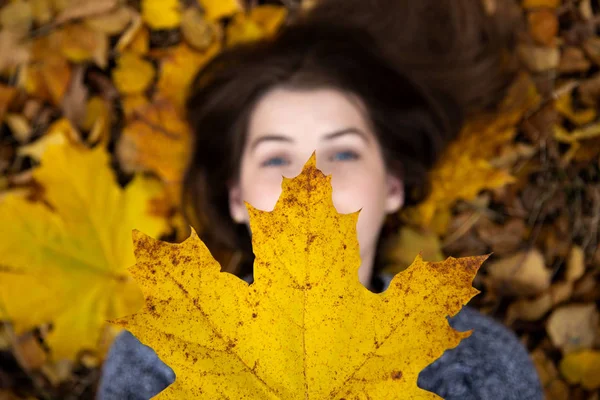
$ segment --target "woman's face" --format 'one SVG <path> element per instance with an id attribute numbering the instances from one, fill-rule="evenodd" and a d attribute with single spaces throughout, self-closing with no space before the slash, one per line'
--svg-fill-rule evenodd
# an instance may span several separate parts
<path id="1" fill-rule="evenodd" d="M 332 174 L 333 203 L 339 213 L 351 213 L 361 209 L 357 225 L 357 231 L 362 262 L 359 272 L 359 280 L 368 287 L 371 278 L 377 240 L 386 214 L 395 212 L 402 206 L 404 198 L 402 181 L 386 171 L 380 147 L 367 119 L 364 106 L 359 99 L 334 89 L 294 90 L 283 88 L 276 88 L 267 93 L 257 104 L 250 117 L 246 140 L 242 155 L 239 180 L 230 185 L 229 195 L 231 216 L 238 223 L 248 223 L 249 219 L 244 201 L 261 210 L 272 211 L 281 193 L 282 176 L 290 178 L 297 176 L 311 155 L 316 150 L 317 166 L 325 175 Z"/>

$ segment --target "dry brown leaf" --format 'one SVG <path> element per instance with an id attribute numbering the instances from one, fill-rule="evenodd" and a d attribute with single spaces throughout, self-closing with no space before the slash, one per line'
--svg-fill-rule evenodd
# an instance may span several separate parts
<path id="1" fill-rule="evenodd" d="M 17 89 L 14 87 L 5 85 L 0 82 L 0 122 L 4 119 L 4 115 L 17 92 Z"/>
<path id="2" fill-rule="evenodd" d="M 218 25 L 207 20 L 202 13 L 197 7 L 190 7 L 182 14 L 181 31 L 187 43 L 194 48 L 201 51 L 208 49 L 212 42 L 216 40 L 218 30 L 220 29 Z"/>
<path id="3" fill-rule="evenodd" d="M 545 387 L 551 382 L 557 378 L 559 374 L 558 370 L 551 359 L 548 358 L 544 352 L 544 351 L 538 348 L 530 354 L 535 367 L 538 373 L 542 387 Z"/>
<path id="4" fill-rule="evenodd" d="M 507 316 L 505 322 L 507 325 L 511 325 L 515 320 L 536 321 L 542 318 L 546 313 L 552 309 L 553 303 L 551 293 L 546 292 L 534 299 L 522 299 L 511 303 L 507 311 Z"/>
<path id="5" fill-rule="evenodd" d="M 583 49 L 586 54 L 596 65 L 600 65 L 600 37 L 593 36 L 587 39 L 583 44 Z"/>
<path id="6" fill-rule="evenodd" d="M 555 43 L 559 25 L 557 16 L 552 10 L 546 9 L 540 9 L 531 12 L 528 14 L 529 32 L 532 38 L 541 45 L 552 47 Z"/>
<path id="7" fill-rule="evenodd" d="M 535 248 L 528 251 L 523 251 L 511 256 L 492 262 L 487 265 L 487 271 L 495 287 L 503 293 L 515 295 L 534 295 L 542 293 L 549 288 L 552 274 L 550 270 L 546 268 L 543 255 L 538 249 Z"/>
<path id="8" fill-rule="evenodd" d="M 551 296 L 553 306 L 565 302 L 571 298 L 573 291 L 574 286 L 573 282 L 564 281 L 560 281 L 552 284 L 549 292 Z"/>
<path id="9" fill-rule="evenodd" d="M 57 25 L 65 23 L 69 21 L 82 18 L 91 17 L 109 12 L 118 5 L 118 0 L 77 0 L 69 2 L 67 7 L 62 10 L 52 22 Z"/>
<path id="10" fill-rule="evenodd" d="M 108 38 L 106 34 L 87 27 L 83 22 L 78 24 L 70 24 L 52 34 L 62 54 L 68 59 L 76 63 L 79 63 L 90 60 L 95 62 L 101 68 L 107 67 L 108 49 Z"/>
<path id="11" fill-rule="evenodd" d="M 32 8 L 32 14 L 34 19 L 37 24 L 42 25 L 48 23 L 52 19 L 53 13 L 52 7 L 49 0 L 29 0 Z"/>
<path id="12" fill-rule="evenodd" d="M 580 49 L 576 47 L 572 46 L 568 46 L 562 50 L 560 62 L 557 70 L 561 73 L 567 73 L 582 72 L 587 71 L 591 67 L 591 63 L 585 56 L 584 52 Z"/>
<path id="13" fill-rule="evenodd" d="M 83 81 L 85 73 L 84 66 L 78 65 L 74 68 L 70 85 L 62 101 L 61 106 L 64 116 L 78 126 L 80 126 L 85 117 L 86 105 L 89 90 Z"/>
<path id="14" fill-rule="evenodd" d="M 27 62 L 30 58 L 30 47 L 29 43 L 23 41 L 20 35 L 8 30 L 0 30 L 0 73 L 10 68 Z"/>
<path id="15" fill-rule="evenodd" d="M 578 88 L 578 92 L 580 96 L 582 103 L 586 105 L 591 107 L 596 106 L 597 100 L 600 96 L 600 73 L 596 73 L 589 78 L 582 81 Z"/>
<path id="16" fill-rule="evenodd" d="M 134 119 L 126 125 L 117 146 L 117 156 L 122 167 L 127 171 L 154 171 L 167 183 L 179 184 L 182 179 L 190 149 L 190 133 L 186 122 L 181 118 L 172 104 L 164 100 L 157 100 L 147 107 L 139 111 Z"/>
<path id="17" fill-rule="evenodd" d="M 520 44 L 517 49 L 519 55 L 521 59 L 530 70 L 537 73 L 555 69 L 558 67 L 560 60 L 560 50 L 556 47 L 543 47 L 525 44 Z"/>
<path id="18" fill-rule="evenodd" d="M 115 35 L 121 33 L 128 25 L 131 21 L 132 15 L 129 8 L 123 7 L 119 7 L 109 13 L 88 18 L 83 22 L 89 27 L 97 31 L 110 35 Z"/>
<path id="19" fill-rule="evenodd" d="M 494 253 L 501 256 L 503 255 L 512 254 L 519 249 L 524 240 L 526 229 L 524 220 L 520 218 L 512 218 L 503 224 L 496 224 L 486 218 L 483 218 L 478 221 L 477 231 L 480 237 L 485 243 L 489 245 Z"/>
<path id="20" fill-rule="evenodd" d="M 571 249 L 568 260 L 567 259 L 566 279 L 569 281 L 575 281 L 582 277 L 585 272 L 585 257 L 583 249 L 579 245 L 574 245 Z"/>
<path id="21" fill-rule="evenodd" d="M 32 133 L 32 129 L 30 125 L 28 120 L 21 114 L 7 114 L 5 117 L 5 121 L 11 130 L 14 137 L 21 143 L 26 143 L 30 138 Z"/>
<path id="22" fill-rule="evenodd" d="M 597 273 L 590 271 L 585 274 L 582 278 L 575 283 L 574 287 L 573 298 L 578 301 L 585 302 L 589 302 L 594 301 L 598 298 L 600 298 L 600 290 L 597 283 L 598 281 Z"/>
<path id="23" fill-rule="evenodd" d="M 70 64 L 58 51 L 52 44 L 48 38 L 43 37 L 35 40 L 32 46 L 32 59 L 31 63 L 23 68 L 19 78 L 20 83 L 30 95 L 50 101 L 55 105 L 60 105 L 70 82 L 72 73 Z"/>
<path id="24" fill-rule="evenodd" d="M 22 0 L 17 0 L 8 3 L 0 8 L 0 25 L 3 30 L 11 31 L 21 37 L 28 33 L 33 21 L 33 16 L 31 4 Z"/>
<path id="25" fill-rule="evenodd" d="M 599 315 L 594 303 L 582 305 L 576 304 L 559 307 L 553 311 L 548 320 L 546 326 L 547 333 L 555 346 L 561 349 L 564 353 L 568 353 L 583 349 L 591 348 L 595 338 L 596 330 L 599 320 Z"/>
<path id="26" fill-rule="evenodd" d="M 148 51 L 149 47 L 149 33 L 144 25 L 141 17 L 138 12 L 133 9 L 128 9 L 131 17 L 131 23 L 129 27 L 121 36 L 115 47 L 115 50 L 120 53 L 128 51 L 141 55 L 145 55 Z"/>

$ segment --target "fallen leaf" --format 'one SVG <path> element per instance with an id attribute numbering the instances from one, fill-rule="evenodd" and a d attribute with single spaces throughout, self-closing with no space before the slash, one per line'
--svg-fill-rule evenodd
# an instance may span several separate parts
<path id="1" fill-rule="evenodd" d="M 548 312 L 552 309 L 553 303 L 551 294 L 547 292 L 533 299 L 521 299 L 514 302 L 509 305 L 505 322 L 505 324 L 510 325 L 516 320 L 535 321 L 539 320 Z"/>
<path id="2" fill-rule="evenodd" d="M 133 119 L 125 126 L 117 146 L 116 153 L 122 168 L 129 172 L 142 171 L 154 171 L 166 183 L 179 185 L 182 180 L 189 156 L 191 136 L 188 125 L 180 116 L 172 104 L 163 100 L 158 100 L 137 112 Z"/>
<path id="3" fill-rule="evenodd" d="M 0 30 L 0 72 L 2 72 L 27 62 L 30 58 L 30 47 L 29 43 L 23 41 L 20 35 L 8 30 Z"/>
<path id="4" fill-rule="evenodd" d="M 503 258 L 497 261 L 491 262 L 487 265 L 486 269 L 494 284 L 498 289 L 507 294 L 522 295 L 534 295 L 542 293 L 550 287 L 552 272 L 545 266 L 543 254 L 536 248 L 530 249 L 532 250 L 519 252 L 511 256 Z"/>
<path id="5" fill-rule="evenodd" d="M 583 44 L 582 48 L 586 54 L 596 65 L 600 65 L 600 37 L 593 36 L 587 39 Z"/>
<path id="6" fill-rule="evenodd" d="M 24 146 L 19 147 L 17 153 L 21 156 L 28 156 L 39 162 L 47 148 L 54 145 L 60 145 L 65 144 L 68 142 L 74 145 L 82 144 L 79 133 L 68 120 L 63 118 L 53 123 L 48 129 L 45 135 L 34 142 Z"/>
<path id="7" fill-rule="evenodd" d="M 555 69 L 558 67 L 560 60 L 560 52 L 558 47 L 544 47 L 526 44 L 521 44 L 516 47 L 520 58 L 531 71 L 537 73 L 544 72 Z"/>
<path id="8" fill-rule="evenodd" d="M 152 82 L 155 75 L 155 71 L 153 66 L 150 62 L 143 59 L 137 54 L 128 52 L 121 55 L 117 60 L 117 66 L 112 73 L 114 84 L 121 94 L 136 94 L 145 91 Z"/>
<path id="9" fill-rule="evenodd" d="M 421 232 L 408 226 L 403 226 L 395 239 L 387 243 L 384 251 L 386 262 L 393 266 L 388 272 L 396 273 L 405 269 L 410 266 L 414 258 L 410 255 L 420 253 L 423 259 L 433 262 L 442 261 L 444 258 L 441 249 L 441 245 L 437 235 L 426 231 Z"/>
<path id="10" fill-rule="evenodd" d="M 567 354 L 560 362 L 560 372 L 571 384 L 580 384 L 587 390 L 595 390 L 600 389 L 600 352 L 591 350 L 585 350 L 580 352 Z"/>
<path id="11" fill-rule="evenodd" d="M 224 17 L 228 17 L 233 15 L 239 12 L 243 11 L 243 9 L 239 1 L 240 0 L 198 0 L 198 3 L 201 7 L 207 19 L 213 21 Z"/>
<path id="12" fill-rule="evenodd" d="M 552 10 L 546 9 L 540 9 L 531 12 L 527 15 L 529 27 L 529 32 L 532 38 L 540 44 L 550 47 L 554 46 L 559 26 L 557 15 Z"/>
<path id="13" fill-rule="evenodd" d="M 32 11 L 32 15 L 35 22 L 40 25 L 47 24 L 51 20 L 53 15 L 53 11 L 49 0 L 30 0 Z"/>
<path id="14" fill-rule="evenodd" d="M 552 284 L 549 291 L 552 299 L 553 306 L 564 302 L 570 299 L 573 292 L 573 288 L 574 286 L 573 282 L 567 281 L 560 281 Z"/>
<path id="15" fill-rule="evenodd" d="M 5 85 L 0 83 L 0 123 L 3 119 L 6 111 L 17 92 L 17 89 L 14 87 Z"/>
<path id="16" fill-rule="evenodd" d="M 120 7 L 106 14 L 105 14 L 87 18 L 84 22 L 87 26 L 94 30 L 110 35 L 120 34 L 127 27 L 131 20 L 132 16 L 129 8 L 124 7 Z"/>
<path id="17" fill-rule="evenodd" d="M 566 93 L 559 97 L 555 102 L 555 106 L 558 112 L 567 118 L 576 125 L 581 126 L 591 122 L 595 120 L 597 116 L 596 110 L 594 108 L 590 108 L 583 110 L 574 110 L 572 102 L 572 98 L 570 93 Z"/>
<path id="18" fill-rule="evenodd" d="M 19 114 L 6 114 L 5 121 L 11 130 L 13 136 L 21 143 L 27 142 L 30 138 L 32 133 L 32 129 L 27 119 L 23 115 Z"/>
<path id="19" fill-rule="evenodd" d="M 250 285 L 232 274 L 224 273 L 195 232 L 182 244 L 171 244 L 155 240 L 136 230 L 134 234 L 136 264 L 129 269 L 144 291 L 146 305 L 140 312 L 111 322 L 127 328 L 174 370 L 178 378 L 155 398 L 284 398 L 289 399 L 322 398 L 338 399 L 365 396 L 381 399 L 407 398 L 438 399 L 437 395 L 417 387 L 419 371 L 472 333 L 455 331 L 449 325 L 445 316 L 456 314 L 478 291 L 471 286 L 472 279 L 486 256 L 427 263 L 419 255 L 407 270 L 395 276 L 387 290 L 380 294 L 372 293 L 359 282 L 357 273 L 360 263 L 356 226 L 359 212 L 339 215 L 333 206 L 331 180 L 316 169 L 314 152 L 301 174 L 293 179 L 284 178 L 282 195 L 271 213 L 248 206 L 255 259 L 255 282 Z"/>
<path id="20" fill-rule="evenodd" d="M 566 279 L 569 281 L 576 281 L 584 275 L 585 271 L 585 256 L 583 250 L 580 246 L 574 245 L 571 249 L 567 262 L 566 275 Z"/>
<path id="21" fill-rule="evenodd" d="M 141 94 L 134 94 L 132 95 L 127 95 L 122 98 L 122 106 L 124 115 L 126 120 L 129 121 L 136 118 L 134 117 L 139 114 L 143 115 L 144 112 L 150 107 L 150 103 L 148 99 L 145 95 Z"/>
<path id="22" fill-rule="evenodd" d="M 547 321 L 546 328 L 548 335 L 555 346 L 559 348 L 565 353 L 569 353 L 583 349 L 590 349 L 595 339 L 596 330 L 599 320 L 599 316 L 595 304 L 585 304 L 583 305 L 575 304 L 560 307 L 554 310 Z"/>
<path id="23" fill-rule="evenodd" d="M 189 87 L 197 72 L 217 54 L 221 50 L 221 46 L 219 42 L 214 42 L 205 52 L 201 53 L 194 50 L 184 43 L 181 44 L 169 50 L 161 62 L 159 78 L 157 84 L 157 89 L 161 97 L 167 98 L 182 112 Z"/>
<path id="24" fill-rule="evenodd" d="M 69 87 L 65 95 L 62 100 L 61 106 L 64 116 L 78 126 L 80 126 L 85 116 L 87 99 L 89 94 L 89 88 L 84 83 L 85 68 L 78 64 L 74 69 Z"/>
<path id="25" fill-rule="evenodd" d="M 116 51 L 120 53 L 123 53 L 127 51 L 141 55 L 145 55 L 149 49 L 149 33 L 144 24 L 141 17 L 137 11 L 133 9 L 128 9 L 132 20 L 128 29 L 120 37 L 115 47 Z"/>
<path id="26" fill-rule="evenodd" d="M 76 63 L 79 63 L 90 60 L 95 62 L 101 68 L 107 67 L 108 47 L 108 38 L 106 34 L 88 27 L 84 24 L 79 24 L 70 24 L 55 32 L 52 36 L 57 43 L 57 47 L 59 47 L 62 54 L 68 59 Z"/>
<path id="27" fill-rule="evenodd" d="M 265 33 L 258 23 L 253 20 L 247 15 L 243 13 L 239 13 L 234 15 L 232 22 L 226 27 L 225 35 L 227 47 L 231 47 L 236 45 L 259 40 L 265 37 Z"/>
<path id="28" fill-rule="evenodd" d="M 586 57 L 582 50 L 576 47 L 569 46 L 562 50 L 560 62 L 558 68 L 558 72 L 567 74 L 577 72 L 584 72 L 590 69 L 591 65 L 590 61 Z"/>
<path id="29" fill-rule="evenodd" d="M 279 5 L 265 4 L 251 9 L 249 15 L 250 19 L 255 22 L 258 26 L 262 28 L 263 32 L 266 36 L 274 35 L 284 23 L 288 15 L 288 8 Z"/>
<path id="30" fill-rule="evenodd" d="M 142 0 L 141 3 L 142 17 L 143 21 L 153 29 L 157 30 L 160 29 L 169 29 L 179 27 L 181 20 L 181 12 L 179 2 L 178 0 Z"/>
<path id="31" fill-rule="evenodd" d="M 142 305 L 141 293 L 124 269 L 134 262 L 129 237 L 133 228 L 142 228 L 156 236 L 164 230 L 164 221 L 147 215 L 145 203 L 161 191 L 157 182 L 138 177 L 123 190 L 118 186 L 109 165 L 108 154 L 101 146 L 91 151 L 64 144 L 49 146 L 43 153 L 40 167 L 35 169 L 34 176 L 45 188 L 45 198 L 53 209 L 40 202 L 32 203 L 19 196 L 5 196 L 0 204 L 0 218 L 5 224 L 0 234 L 0 251 L 2 264 L 18 272 L 0 272 L 0 297 L 18 334 L 44 323 L 52 322 L 53 330 L 48 334 L 47 341 L 55 358 L 73 359 L 81 348 L 96 349 L 106 319 L 134 312 Z M 23 288 L 37 288 L 24 294 Z"/>
<path id="32" fill-rule="evenodd" d="M 545 7 L 550 8 L 556 8 L 561 4 L 562 0 L 524 0 L 522 3 L 522 7 L 525 9 L 541 8 Z"/>
<path id="33" fill-rule="evenodd" d="M 32 48 L 32 62 L 22 69 L 22 73 L 20 77 L 20 85 L 24 87 L 27 92 L 33 96 L 47 100 L 58 106 L 62 103 L 63 98 L 70 83 L 72 71 L 68 61 L 62 56 L 58 52 L 47 38 L 40 38 L 34 42 Z"/>
<path id="34" fill-rule="evenodd" d="M 195 7 L 190 7 L 182 14 L 181 31 L 186 41 L 193 47 L 198 50 L 203 51 L 207 49 L 217 38 L 218 30 L 220 29 L 218 25 L 207 20 L 199 9 Z"/>
<path id="35" fill-rule="evenodd" d="M 62 10 L 52 22 L 56 25 L 60 25 L 72 20 L 95 16 L 109 12 L 118 5 L 118 0 L 77 0 L 75 1 L 69 1 L 67 7 L 58 7 Z"/>

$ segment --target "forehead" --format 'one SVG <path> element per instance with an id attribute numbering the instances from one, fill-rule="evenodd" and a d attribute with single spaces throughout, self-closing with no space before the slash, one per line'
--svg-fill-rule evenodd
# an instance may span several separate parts
<path id="1" fill-rule="evenodd" d="M 342 128 L 353 127 L 368 130 L 368 122 L 366 108 L 363 103 L 358 97 L 333 88 L 301 89 L 275 88 L 265 94 L 257 103 L 250 117 L 248 129 L 248 135 L 252 137 L 259 134 L 268 133 L 290 134 L 311 132 L 315 131 L 327 132 Z"/>

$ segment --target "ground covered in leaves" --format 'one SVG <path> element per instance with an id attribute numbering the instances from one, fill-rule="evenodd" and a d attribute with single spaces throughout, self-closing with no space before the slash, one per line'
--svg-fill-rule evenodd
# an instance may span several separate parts
<path id="1" fill-rule="evenodd" d="M 597 112 L 600 95 L 600 6 L 596 0 L 521 0 L 519 4 L 527 30 L 521 34 L 517 51 L 524 68 L 513 86 L 500 113 L 472 119 L 432 173 L 433 190 L 429 198 L 417 207 L 401 212 L 405 224 L 386 250 L 390 272 L 405 269 L 422 249 L 424 260 L 439 261 L 448 256 L 471 256 L 494 252 L 480 270 L 474 285 L 483 292 L 469 303 L 511 327 L 529 349 L 549 399 L 598 399 L 600 368 L 600 284 L 600 123 Z M 49 144 L 66 143 L 83 148 L 106 148 L 119 186 L 129 185 L 134 173 L 142 173 L 161 187 L 151 200 L 148 215 L 164 219 L 169 227 L 161 236 L 178 242 L 189 235 L 178 211 L 180 183 L 190 139 L 182 114 L 184 92 L 196 71 L 224 46 L 268 36 L 300 10 L 297 2 L 248 2 L 245 12 L 235 0 L 159 0 L 121 1 L 17 0 L 0 2 L 0 208 L 5 196 L 18 194 L 28 201 L 49 204 L 48 181 L 33 174 Z M 82 399 L 93 397 L 108 336 L 99 337 L 104 346 L 78 349 L 73 358 L 56 359 L 47 337 L 60 326 L 50 322 L 19 332 L 8 322 L 0 327 L 0 398 Z M 494 13 L 494 0 L 484 0 L 489 13 Z M 0 273 L 8 272 L 0 254 Z"/>

